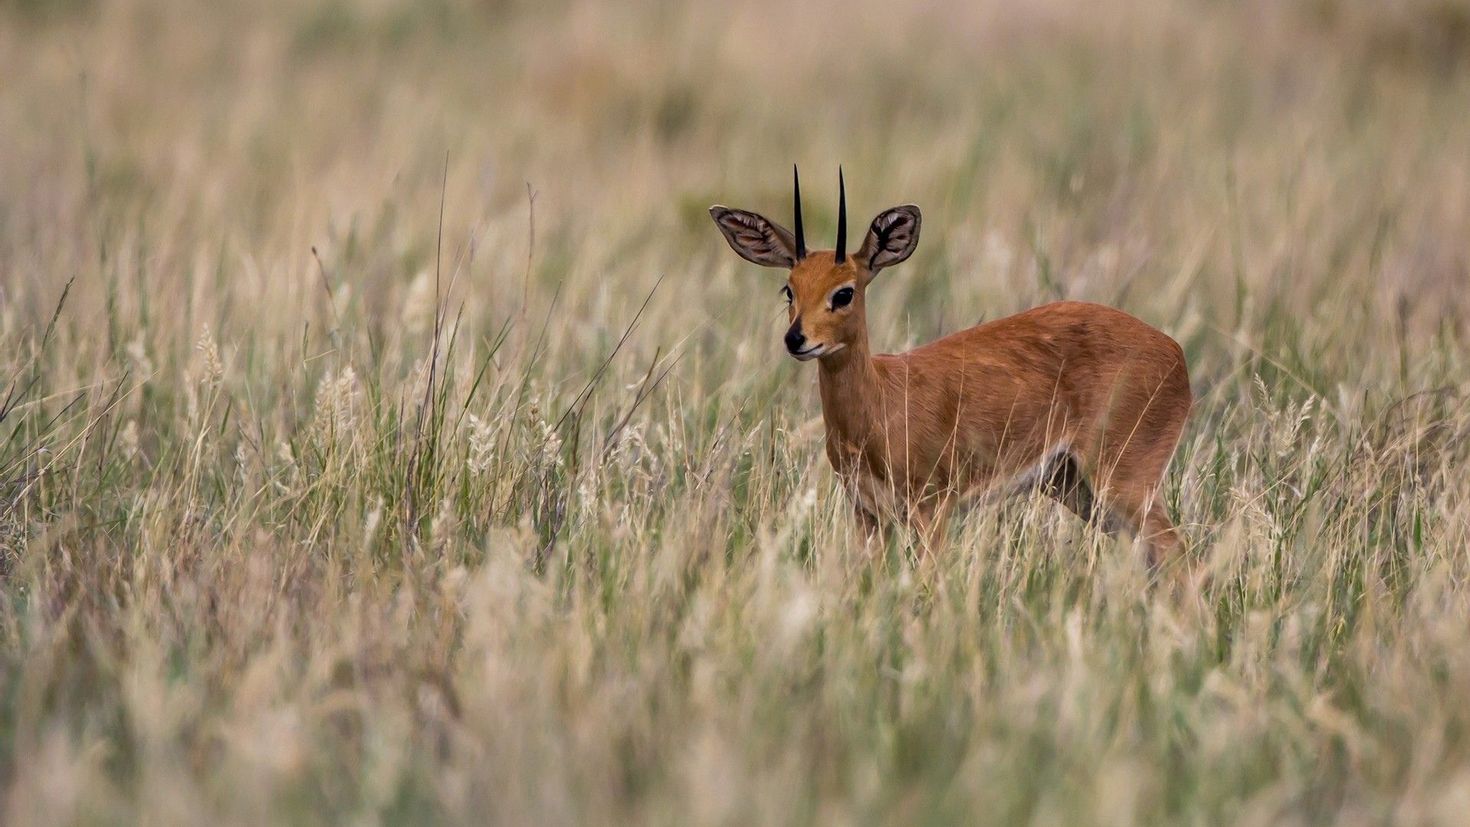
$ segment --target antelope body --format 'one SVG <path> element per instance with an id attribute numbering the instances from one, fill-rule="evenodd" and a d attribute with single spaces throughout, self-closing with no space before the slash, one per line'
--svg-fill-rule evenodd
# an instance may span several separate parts
<path id="1" fill-rule="evenodd" d="M 1182 349 L 1166 334 L 1119 310 L 1084 302 L 1056 302 L 958 332 L 901 354 L 873 354 L 869 347 L 865 311 L 866 290 L 881 270 L 909 258 L 917 244 L 922 214 L 911 204 L 880 212 L 855 254 L 845 252 L 845 184 L 841 188 L 837 248 L 831 251 L 806 251 L 796 181 L 795 233 L 757 214 L 715 205 L 710 212 L 732 248 L 750 262 L 790 270 L 784 293 L 790 306 L 785 346 L 797 360 L 817 360 L 828 458 L 850 494 L 860 523 L 870 534 L 894 522 L 912 526 L 930 546 L 954 502 L 982 494 L 1001 495 L 1039 489 L 1109 534 L 1127 530 L 1143 540 L 1151 567 L 1165 563 L 1180 547 L 1180 537 L 1158 498 L 1159 487 L 1190 410 L 1192 398 Z"/>

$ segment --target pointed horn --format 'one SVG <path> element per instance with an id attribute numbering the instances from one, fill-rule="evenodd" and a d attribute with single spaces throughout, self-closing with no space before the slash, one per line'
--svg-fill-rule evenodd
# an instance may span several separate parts
<path id="1" fill-rule="evenodd" d="M 840 165 L 839 168 L 839 210 L 835 260 L 839 264 L 844 262 L 846 257 L 845 248 L 846 244 L 847 228 L 845 196 L 845 183 Z"/>
<path id="2" fill-rule="evenodd" d="M 799 173 L 795 164 L 793 164 L 794 198 L 794 231 L 797 250 L 796 255 L 798 259 L 804 258 L 807 254 L 804 237 L 804 232 L 801 207 L 801 200 L 799 184 Z"/>

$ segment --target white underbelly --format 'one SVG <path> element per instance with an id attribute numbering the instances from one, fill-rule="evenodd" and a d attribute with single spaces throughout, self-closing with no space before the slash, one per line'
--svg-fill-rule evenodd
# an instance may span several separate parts
<path id="1" fill-rule="evenodd" d="M 1033 490 L 1051 470 L 1055 462 L 1070 453 L 1070 442 L 1060 440 L 1044 452 L 1033 462 L 1006 476 L 992 478 L 979 485 L 962 490 L 955 490 L 947 493 L 975 503 L 988 504 Z M 905 493 L 897 482 L 880 479 L 873 474 L 857 471 L 842 476 L 843 484 L 854 505 L 860 510 L 876 517 L 903 519 L 910 509 Z M 942 496 L 944 492 L 929 492 Z"/>
<path id="2" fill-rule="evenodd" d="M 1043 480 L 1043 476 L 1049 472 L 1056 461 L 1070 453 L 1070 444 L 1060 441 L 1043 453 L 1038 460 L 998 482 L 987 487 L 980 498 L 981 502 L 990 503 L 1016 495 L 1030 492 Z"/>

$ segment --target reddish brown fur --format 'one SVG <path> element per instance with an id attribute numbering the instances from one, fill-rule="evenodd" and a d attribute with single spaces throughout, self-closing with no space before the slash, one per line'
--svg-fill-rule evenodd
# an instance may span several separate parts
<path id="1" fill-rule="evenodd" d="M 853 496 L 858 515 L 870 532 L 891 521 L 909 523 L 931 542 L 951 504 L 972 494 L 1039 488 L 1110 532 L 1126 529 L 1144 540 L 1152 566 L 1166 562 L 1180 547 L 1180 538 L 1156 494 L 1192 405 L 1184 353 L 1168 335 L 1119 310 L 1084 302 L 1057 302 L 964 330 L 901 354 L 870 354 L 864 294 L 874 275 L 865 268 L 874 240 L 872 231 L 863 249 L 838 264 L 832 252 L 813 252 L 794 262 L 788 281 L 792 296 L 790 315 L 818 354 L 820 391 L 829 459 Z M 850 306 L 830 307 L 833 292 L 850 284 L 855 290 Z M 907 250 L 889 263 L 905 259 L 917 240 L 917 224 Z M 779 251 L 782 229 L 775 227 L 774 245 Z"/>

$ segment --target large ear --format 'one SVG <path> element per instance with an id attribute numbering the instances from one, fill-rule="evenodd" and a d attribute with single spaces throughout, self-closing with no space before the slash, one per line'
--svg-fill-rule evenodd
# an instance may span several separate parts
<path id="1" fill-rule="evenodd" d="M 920 209 L 914 205 L 903 205 L 881 212 L 873 221 L 862 245 L 856 255 L 857 263 L 867 268 L 870 279 L 882 269 L 903 262 L 912 254 L 918 243 L 921 220 Z"/>
<path id="2" fill-rule="evenodd" d="M 710 214 L 732 249 L 745 259 L 756 264 L 770 267 L 793 268 L 797 262 L 797 247 L 795 239 L 791 232 L 758 214 L 717 205 L 710 208 Z"/>

